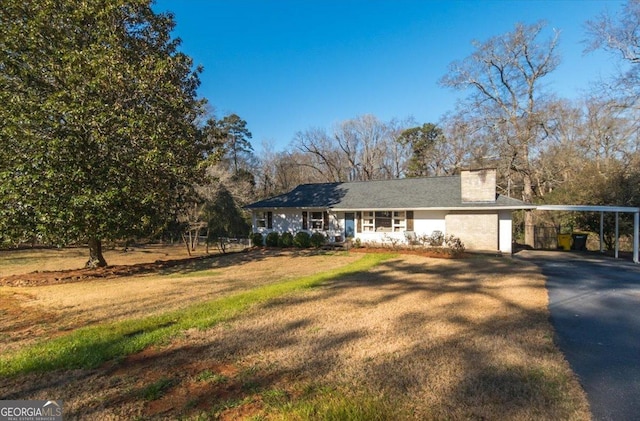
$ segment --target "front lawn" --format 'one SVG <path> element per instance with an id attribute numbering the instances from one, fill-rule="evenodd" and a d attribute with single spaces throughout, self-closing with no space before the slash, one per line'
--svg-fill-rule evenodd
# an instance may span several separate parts
<path id="1" fill-rule="evenodd" d="M 0 287 L 0 295 L 12 296 L 18 305 L 49 313 L 53 320 L 75 302 L 86 304 L 88 329 L 73 323 L 54 334 L 54 329 L 34 329 L 36 340 L 8 339 L 12 332 L 5 332 L 4 377 L 0 383 L 0 399 L 64 399 L 67 418 L 253 419 L 590 419 L 586 398 L 564 358 L 553 344 L 544 280 L 535 267 L 501 258 L 476 258 L 461 260 L 441 260 L 415 256 L 391 256 L 311 253 L 295 256 L 288 252 L 245 256 L 241 264 L 216 265 L 214 258 L 196 270 L 182 270 L 117 279 L 27 288 Z M 101 308 L 88 306 L 81 296 L 66 299 L 64 306 L 39 307 L 39 292 L 40 288 L 89 291 L 91 283 L 115 281 L 121 293 L 106 297 L 102 306 L 124 309 L 127 291 L 134 295 L 139 285 L 150 285 L 149 279 L 169 287 L 148 290 L 147 296 L 170 303 L 165 312 L 155 306 L 151 312 L 115 311 L 113 320 Z M 199 289 L 187 302 L 176 297 L 192 288 Z M 53 358 L 54 348 L 66 349 L 64 358 Z M 39 363 L 31 367 L 23 362 L 35 356 Z M 90 343 L 97 346 L 91 353 L 82 352 Z M 215 299 L 203 292 L 208 288 L 215 289 Z"/>

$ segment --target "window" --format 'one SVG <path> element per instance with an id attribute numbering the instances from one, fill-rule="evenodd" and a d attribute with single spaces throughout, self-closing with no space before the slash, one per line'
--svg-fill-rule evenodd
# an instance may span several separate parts
<path id="1" fill-rule="evenodd" d="M 302 230 L 329 230 L 329 216 L 327 212 L 318 211 L 310 212 L 302 211 Z"/>
<path id="2" fill-rule="evenodd" d="M 272 216 L 272 212 L 257 212 L 256 215 L 256 226 L 260 228 L 263 228 L 272 229 L 273 222 L 271 221 L 273 220 Z"/>
<path id="3" fill-rule="evenodd" d="M 389 211 L 379 211 L 375 213 L 375 230 L 378 232 L 388 232 L 392 231 L 392 213 Z"/>
<path id="4" fill-rule="evenodd" d="M 324 220 L 323 212 L 311 212 L 310 224 L 312 230 L 323 230 Z"/>
<path id="5" fill-rule="evenodd" d="M 365 232 L 375 231 L 374 217 L 374 213 L 369 211 L 365 211 L 367 212 L 362 212 L 362 218 L 361 222 L 362 226 L 362 231 Z"/>
<path id="6" fill-rule="evenodd" d="M 392 226 L 393 232 L 402 232 L 406 230 L 406 225 L 405 212 L 403 211 L 394 211 L 393 214 L 393 224 Z"/>
<path id="7" fill-rule="evenodd" d="M 412 212 L 398 211 L 366 211 L 361 213 L 360 225 L 363 232 L 402 232 L 407 230 L 407 214 L 412 218 Z"/>

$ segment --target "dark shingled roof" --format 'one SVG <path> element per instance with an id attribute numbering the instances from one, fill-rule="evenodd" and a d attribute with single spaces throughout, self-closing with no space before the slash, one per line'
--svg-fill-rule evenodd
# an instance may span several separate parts
<path id="1" fill-rule="evenodd" d="M 245 207 L 251 209 L 292 208 L 328 208 L 352 210 L 379 209 L 473 208 L 534 208 L 519 200 L 498 195 L 495 202 L 462 202 L 461 195 L 461 180 L 460 176 L 413 178 L 341 183 L 328 183 L 306 184 L 300 185 L 290 192 L 251 204 Z"/>

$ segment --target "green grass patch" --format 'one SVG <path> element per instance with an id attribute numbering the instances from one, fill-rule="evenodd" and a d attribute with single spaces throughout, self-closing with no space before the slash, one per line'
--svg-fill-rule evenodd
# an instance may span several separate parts
<path id="1" fill-rule="evenodd" d="M 226 383 L 229 379 L 227 377 L 221 374 L 216 373 L 210 370 L 205 370 L 195 375 L 195 380 L 199 382 L 213 383 L 216 384 Z"/>
<path id="2" fill-rule="evenodd" d="M 405 419 L 407 414 L 403 414 L 401 408 L 382 396 L 377 396 L 364 392 L 354 392 L 347 390 L 340 390 L 336 388 L 322 387 L 295 399 L 291 400 L 281 396 L 276 399 L 264 399 L 263 402 L 267 405 L 266 409 L 270 419 L 295 420 L 333 420 L 368 421 Z"/>
<path id="3" fill-rule="evenodd" d="M 218 275 L 223 272 L 217 270 L 213 270 L 205 270 L 180 272 L 172 273 L 164 276 L 172 279 L 175 278 L 192 278 L 213 277 Z"/>
<path id="4" fill-rule="evenodd" d="M 143 388 L 139 393 L 142 398 L 147 401 L 151 401 L 156 400 L 162 397 L 174 384 L 174 380 L 166 378 L 162 378 L 157 381 Z"/>
<path id="5" fill-rule="evenodd" d="M 64 336 L 32 345 L 0 357 L 0 376 L 12 376 L 32 372 L 42 372 L 60 369 L 94 368 L 107 361 L 120 358 L 141 351 L 149 346 L 165 343 L 171 338 L 183 331 L 192 328 L 205 329 L 238 316 L 252 307 L 287 294 L 318 286 L 330 280 L 368 270 L 374 266 L 394 256 L 393 254 L 368 254 L 360 259 L 343 267 L 313 275 L 260 287 L 231 296 L 195 304 L 183 309 L 149 317 L 102 324 L 76 330 Z"/>

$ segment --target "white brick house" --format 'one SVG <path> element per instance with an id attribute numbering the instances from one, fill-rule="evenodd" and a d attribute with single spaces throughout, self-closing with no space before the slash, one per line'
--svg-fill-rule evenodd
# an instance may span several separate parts
<path id="1" fill-rule="evenodd" d="M 394 238 L 401 242 L 412 236 L 430 235 L 434 230 L 459 237 L 469 250 L 485 250 L 512 253 L 512 210 L 535 209 L 536 206 L 496 194 L 496 171 L 492 169 L 478 170 L 464 170 L 458 176 L 416 178 L 344 183 L 324 183 L 300 185 L 288 193 L 254 203 L 247 206 L 252 212 L 252 222 L 253 232 L 267 233 L 273 231 L 294 233 L 301 231 L 324 233 L 332 242 L 346 238 L 358 238 L 364 242 L 381 242 Z"/>

